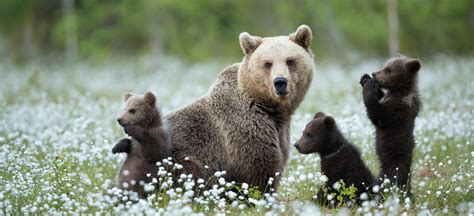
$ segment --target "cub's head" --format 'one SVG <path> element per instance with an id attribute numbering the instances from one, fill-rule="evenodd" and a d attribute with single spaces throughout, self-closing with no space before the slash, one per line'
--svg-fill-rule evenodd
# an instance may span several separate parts
<path id="1" fill-rule="evenodd" d="M 147 91 L 144 95 L 137 95 L 130 93 L 124 93 L 124 100 L 126 104 L 124 111 L 121 116 L 117 119 L 118 123 L 122 126 L 129 124 L 145 127 L 149 125 L 154 119 L 153 119 L 156 114 L 157 109 L 155 104 L 156 100 L 155 95 L 151 92 Z"/>
<path id="2" fill-rule="evenodd" d="M 381 87 L 390 90 L 397 90 L 406 88 L 411 86 L 416 80 L 417 74 L 421 66 L 420 60 L 407 57 L 400 54 L 397 54 L 396 56 L 388 60 L 384 65 L 382 69 L 372 74 L 373 78 L 380 83 Z"/>
<path id="3" fill-rule="evenodd" d="M 256 36 L 252 36 L 246 32 L 239 34 L 240 45 L 245 55 L 239 69 L 238 80 L 239 88 L 254 97 L 265 102 L 269 102 L 290 105 L 290 108 L 296 108 L 303 99 L 311 82 L 314 68 L 313 55 L 310 49 L 310 44 L 312 40 L 312 34 L 310 28 L 305 25 L 301 25 L 296 31 L 288 36 L 267 37 L 263 38 Z"/>
<path id="4" fill-rule="evenodd" d="M 294 145 L 299 152 L 303 154 L 308 154 L 317 152 L 323 155 L 331 153 L 335 149 L 333 145 L 334 141 L 337 136 L 337 130 L 335 121 L 333 117 L 327 116 L 321 112 L 315 114 L 313 119 L 308 123 L 303 131 L 303 134 Z"/>

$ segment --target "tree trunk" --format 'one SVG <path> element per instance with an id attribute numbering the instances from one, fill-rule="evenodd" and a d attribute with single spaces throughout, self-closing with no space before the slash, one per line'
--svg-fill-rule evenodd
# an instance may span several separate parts
<path id="1" fill-rule="evenodd" d="M 398 26 L 398 21 L 397 4 L 397 0 L 388 0 L 387 8 L 388 20 L 388 24 L 389 48 L 389 56 L 392 56 L 399 52 L 399 47 Z"/>
<path id="2" fill-rule="evenodd" d="M 68 18 L 71 20 L 68 20 L 66 28 L 65 37 L 66 38 L 65 43 L 65 53 L 66 61 L 69 61 L 75 59 L 77 55 L 77 43 L 76 26 L 76 22 L 75 17 L 72 13 L 74 6 L 75 0 L 62 0 L 62 12 L 63 18 Z M 73 16 L 71 17 L 67 17 L 71 15 Z"/>

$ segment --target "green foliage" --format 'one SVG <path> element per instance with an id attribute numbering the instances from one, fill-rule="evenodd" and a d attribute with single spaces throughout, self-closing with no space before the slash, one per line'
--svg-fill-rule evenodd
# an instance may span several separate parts
<path id="1" fill-rule="evenodd" d="M 245 194 L 245 191 L 241 186 L 237 185 L 230 185 L 232 186 L 227 186 L 225 187 L 227 191 L 233 190 L 237 192 L 241 195 L 244 195 L 250 198 L 257 200 L 263 199 L 263 195 L 261 191 L 259 190 L 258 186 L 253 186 L 248 188 L 247 191 L 249 193 Z"/>
<path id="2" fill-rule="evenodd" d="M 77 53 L 80 57 L 101 58 L 116 55 L 135 55 L 149 52 L 179 56 L 191 61 L 198 61 L 218 58 L 223 59 L 230 58 L 234 59 L 242 55 L 238 43 L 238 33 L 245 31 L 261 36 L 288 34 L 295 30 L 299 24 L 308 24 L 313 29 L 315 36 L 313 48 L 318 57 L 344 57 L 348 51 L 366 56 L 378 56 L 388 54 L 387 4 L 385 0 L 366 0 L 349 2 L 340 0 L 333 1 L 327 0 L 314 1 L 310 0 L 285 1 L 281 0 L 252 1 L 248 0 L 234 1 L 206 0 L 192 1 L 152 0 L 118 0 L 114 1 L 76 0 L 72 11 L 68 12 L 62 9 L 66 0 L 44 1 L 27 1 L 5 0 L 0 2 L 0 31 L 16 56 L 25 56 L 51 54 L 62 54 L 70 37 L 74 37 L 77 44 Z M 470 39 L 474 32 L 472 20 L 474 1 L 468 0 L 459 0 L 454 3 L 449 0 L 420 0 L 416 1 L 399 0 L 398 5 L 401 52 L 416 55 L 428 55 L 438 53 L 461 54 L 473 54 L 474 46 Z"/>
<path id="3" fill-rule="evenodd" d="M 353 203 L 355 203 L 357 188 L 352 184 L 348 187 L 347 188 L 343 180 L 342 179 L 338 182 L 342 185 L 341 186 L 338 190 L 337 188 L 336 200 L 340 203 L 339 205 L 341 206 L 345 204 L 349 201 Z"/>

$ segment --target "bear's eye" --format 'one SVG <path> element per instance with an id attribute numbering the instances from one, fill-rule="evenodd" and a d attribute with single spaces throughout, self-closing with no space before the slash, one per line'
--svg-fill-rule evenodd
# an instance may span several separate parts
<path id="1" fill-rule="evenodd" d="M 130 108 L 129 113 L 133 114 L 137 111 L 135 109 L 131 109 Z"/>
<path id="2" fill-rule="evenodd" d="M 264 66 L 266 69 L 270 69 L 272 67 L 272 63 L 270 62 L 265 62 Z"/>
<path id="3" fill-rule="evenodd" d="M 289 60 L 286 60 L 286 63 L 288 67 L 293 67 L 295 64 L 295 60 L 291 59 L 287 59 Z"/>
<path id="4" fill-rule="evenodd" d="M 390 68 L 386 68 L 385 71 L 386 73 L 390 74 L 391 73 L 391 69 Z"/>

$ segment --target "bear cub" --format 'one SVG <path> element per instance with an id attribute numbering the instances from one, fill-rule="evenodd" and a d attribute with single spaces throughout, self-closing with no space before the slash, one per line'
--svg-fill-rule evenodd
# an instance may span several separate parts
<path id="1" fill-rule="evenodd" d="M 357 189 L 355 198 L 358 203 L 362 202 L 360 198 L 362 193 L 370 194 L 370 189 L 374 184 L 375 178 L 362 160 L 359 150 L 351 143 L 347 141 L 337 126 L 333 117 L 328 116 L 319 111 L 309 123 L 308 123 L 303 131 L 303 134 L 295 144 L 296 149 L 302 154 L 319 153 L 321 160 L 321 172 L 328 177 L 326 192 L 322 187 L 318 193 L 317 200 L 320 204 L 326 205 L 330 203 L 327 200 L 327 195 L 338 192 L 332 186 L 341 179 L 348 188 L 352 185 Z"/>
<path id="2" fill-rule="evenodd" d="M 411 196 L 410 177 L 410 172 L 412 160 L 412 154 L 415 143 L 414 132 L 415 120 L 421 108 L 417 85 L 417 75 L 421 65 L 420 60 L 414 59 L 399 54 L 388 60 L 384 65 L 382 69 L 372 74 L 372 78 L 367 74 L 363 75 L 360 82 L 363 88 L 363 98 L 369 118 L 376 129 L 376 151 L 380 164 L 379 181 L 387 179 Z"/>
<path id="3" fill-rule="evenodd" d="M 163 126 L 160 110 L 156 107 L 156 99 L 154 93 L 147 92 L 143 95 L 135 95 L 127 92 L 124 96 L 126 107 L 122 115 L 117 120 L 120 125 L 124 128 L 125 133 L 131 137 L 120 140 L 112 149 L 112 153 L 127 153 L 127 156 L 118 173 L 117 172 L 116 186 L 121 189 L 137 192 L 140 197 L 145 197 L 151 190 L 145 190 L 145 185 L 150 182 L 157 175 L 158 167 L 156 163 L 169 156 L 172 150 L 169 143 L 169 138 L 167 133 Z"/>

